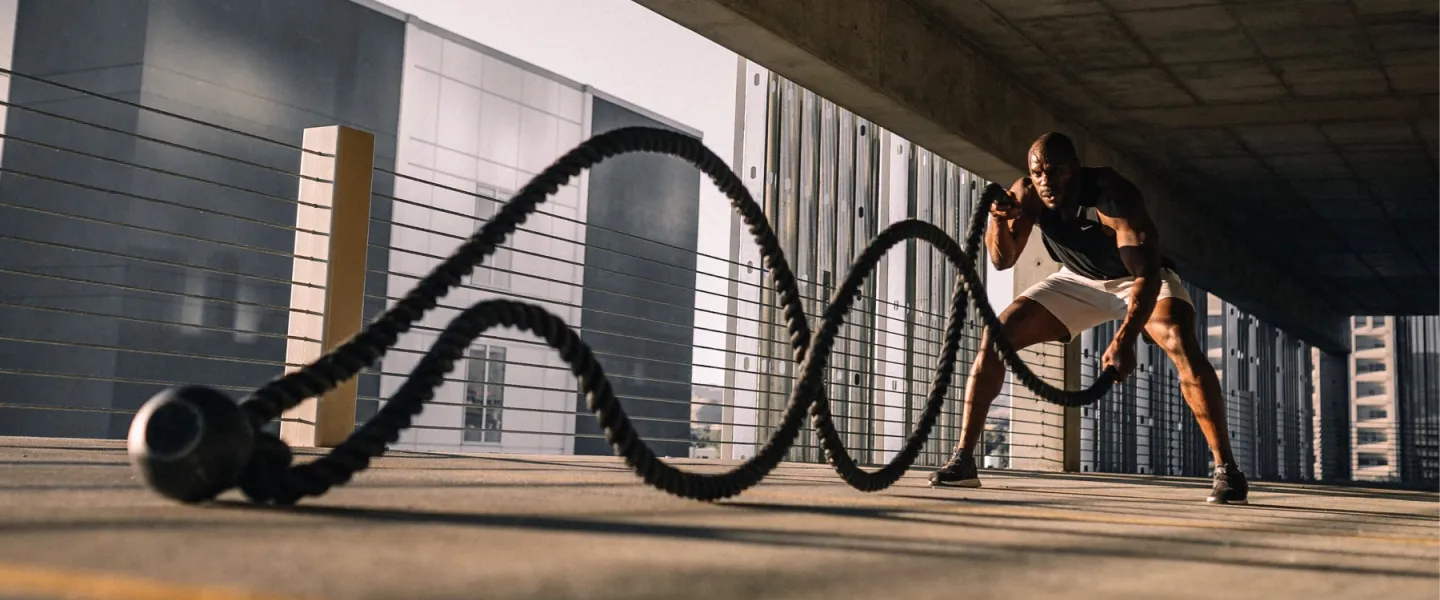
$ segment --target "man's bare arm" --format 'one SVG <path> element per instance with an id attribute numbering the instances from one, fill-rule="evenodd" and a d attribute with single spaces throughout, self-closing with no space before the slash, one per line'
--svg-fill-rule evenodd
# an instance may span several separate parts
<path id="1" fill-rule="evenodd" d="M 1002 216 L 992 207 L 989 226 L 986 231 L 985 242 L 993 264 L 997 270 L 1007 270 L 1015 265 L 1027 242 L 1035 221 L 1029 208 L 1031 201 L 1026 195 L 1028 187 L 1025 179 L 1021 178 L 1012 185 L 1010 194 L 1019 209 L 1019 214 L 1009 218 Z"/>
<path id="2" fill-rule="evenodd" d="M 1144 205 L 1143 198 L 1137 187 L 1123 177 L 1112 172 L 1103 182 L 1102 194 L 1097 206 L 1103 223 L 1115 231 L 1120 256 L 1127 269 L 1135 279 L 1126 316 L 1117 333 L 1116 342 L 1131 345 L 1143 330 L 1156 304 L 1161 281 L 1160 271 L 1161 259 L 1159 237 Z"/>

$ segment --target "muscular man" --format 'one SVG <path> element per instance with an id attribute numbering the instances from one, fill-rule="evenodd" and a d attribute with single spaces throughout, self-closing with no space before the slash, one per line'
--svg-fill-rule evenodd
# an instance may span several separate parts
<path id="1" fill-rule="evenodd" d="M 1224 400 L 1216 373 L 1197 342 L 1193 304 L 1171 264 L 1161 256 L 1158 236 L 1137 187 L 1111 168 L 1082 167 L 1072 143 L 1064 134 L 1046 133 L 1032 145 L 1028 158 L 1029 175 L 1013 183 L 1005 198 L 993 205 L 985 242 L 996 269 L 1007 270 L 1015 264 L 1037 225 L 1049 255 L 1063 266 L 1061 270 L 1023 292 L 999 317 L 1015 349 L 1049 341 L 1067 342 L 1085 330 L 1114 319 L 1123 321 L 1103 357 L 1103 366 L 1115 368 L 1122 382 L 1136 365 L 1135 345 L 1142 331 L 1168 354 L 1179 372 L 1182 392 L 1209 443 L 1215 460 L 1214 485 L 1208 503 L 1246 503 L 1248 487 L 1245 477 L 1235 464 L 1226 427 Z M 987 327 L 981 353 L 974 364 L 967 387 L 962 437 L 950 462 L 931 475 L 932 485 L 980 487 L 973 451 L 982 434 L 990 405 L 1002 387 L 1006 368 L 990 345 Z"/>

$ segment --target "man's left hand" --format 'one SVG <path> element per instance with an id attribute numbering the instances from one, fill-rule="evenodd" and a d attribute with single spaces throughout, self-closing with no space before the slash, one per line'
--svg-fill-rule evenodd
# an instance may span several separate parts
<path id="1" fill-rule="evenodd" d="M 1122 343 L 1118 340 L 1114 340 L 1109 346 L 1102 359 L 1102 368 L 1114 366 L 1117 374 L 1117 383 L 1125 380 L 1135 367 L 1137 361 L 1133 342 L 1128 344 Z"/>

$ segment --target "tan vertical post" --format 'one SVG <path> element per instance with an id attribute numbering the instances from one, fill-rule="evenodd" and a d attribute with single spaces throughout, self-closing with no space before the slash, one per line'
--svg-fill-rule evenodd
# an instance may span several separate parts
<path id="1" fill-rule="evenodd" d="M 374 134 L 342 126 L 306 128 L 302 144 L 305 149 L 332 155 L 323 156 L 308 152 L 302 153 L 299 191 L 291 295 L 291 307 L 286 359 L 287 371 L 293 371 L 349 339 L 362 328 L 374 150 Z M 352 378 L 319 398 L 309 398 L 281 419 L 281 438 L 293 446 L 335 447 L 355 429 L 357 378 Z"/>
<path id="2" fill-rule="evenodd" d="M 1070 417 L 1065 408 L 1041 400 L 1016 381 L 1012 386 L 1011 441 L 1011 468 L 1022 470 L 1059 471 L 1066 469 L 1070 458 L 1069 441 L 1074 438 L 1074 460 L 1078 467 L 1078 411 L 1071 410 L 1077 417 Z M 1067 360 L 1067 346 L 1074 346 L 1078 353 L 1078 343 L 1064 344 L 1050 342 L 1022 350 L 1020 356 L 1037 376 L 1055 386 L 1069 386 L 1067 374 L 1072 361 Z M 1042 244 L 1036 243 L 1032 239 L 1013 268 L 1015 295 L 1059 269 L 1059 264 L 1050 259 Z M 1072 364 L 1078 384 L 1078 359 Z M 1068 424 L 1074 418 L 1074 435 Z"/>
<path id="3" fill-rule="evenodd" d="M 1081 407 L 1065 407 L 1063 413 L 1064 426 L 1063 449 L 1064 464 L 1063 470 L 1069 472 L 1079 472 L 1081 468 Z M 1065 346 L 1064 381 L 1066 390 L 1077 391 L 1081 389 L 1081 344 L 1078 336 Z"/>

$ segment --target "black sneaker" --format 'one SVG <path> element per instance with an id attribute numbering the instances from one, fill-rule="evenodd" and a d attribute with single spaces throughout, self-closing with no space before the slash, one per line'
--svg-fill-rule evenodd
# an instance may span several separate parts
<path id="1" fill-rule="evenodd" d="M 930 482 L 933 487 L 945 486 L 952 487 L 980 488 L 981 484 L 973 455 L 969 456 L 962 456 L 957 453 L 950 461 L 930 476 Z"/>
<path id="2" fill-rule="evenodd" d="M 1217 466 L 1213 476 L 1214 484 L 1212 491 L 1207 499 L 1207 503 L 1218 504 L 1247 504 L 1248 484 L 1244 475 L 1234 463 Z"/>

